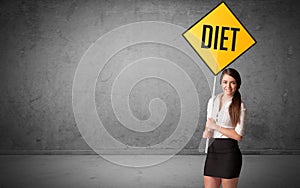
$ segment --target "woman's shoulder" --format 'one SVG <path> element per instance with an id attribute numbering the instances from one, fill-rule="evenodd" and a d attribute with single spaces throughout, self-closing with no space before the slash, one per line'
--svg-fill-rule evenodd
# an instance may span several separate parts
<path id="1" fill-rule="evenodd" d="M 214 96 L 209 98 L 209 102 L 215 101 L 214 102 L 217 100 L 219 100 L 222 94 L 223 93 L 220 93 Z"/>
<path id="2" fill-rule="evenodd" d="M 244 102 L 242 100 L 241 102 L 241 110 L 246 110 L 246 107 Z"/>
<path id="3" fill-rule="evenodd" d="M 223 93 L 218 93 L 220 94 L 216 94 L 213 98 L 214 100 L 219 99 L 221 98 L 222 94 Z M 210 97 L 210 99 L 211 99 L 211 98 Z"/>

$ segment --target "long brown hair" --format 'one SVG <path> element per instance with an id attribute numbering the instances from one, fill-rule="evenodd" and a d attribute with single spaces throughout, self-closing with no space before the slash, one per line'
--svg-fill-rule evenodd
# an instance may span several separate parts
<path id="1" fill-rule="evenodd" d="M 236 82 L 237 86 L 237 87 L 232 99 L 232 102 L 229 107 L 229 113 L 232 124 L 234 127 L 240 122 L 240 118 L 241 102 L 241 95 L 239 91 L 239 90 L 241 83 L 241 78 L 239 72 L 232 68 L 226 68 L 222 73 L 220 78 L 220 82 L 221 84 L 224 75 L 226 74 L 234 78 Z"/>

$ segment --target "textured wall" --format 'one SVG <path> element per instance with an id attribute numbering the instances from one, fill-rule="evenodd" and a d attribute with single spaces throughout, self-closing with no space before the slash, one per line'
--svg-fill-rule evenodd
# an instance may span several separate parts
<path id="1" fill-rule="evenodd" d="M 142 21 L 160 21 L 175 24 L 184 28 L 189 27 L 217 5 L 220 1 L 91 1 L 22 1 L 1 1 L 0 6 L 0 88 L 0 150 L 4 153 L 15 151 L 31 152 L 35 151 L 72 150 L 90 150 L 77 127 L 72 108 L 72 88 L 75 72 L 80 60 L 88 48 L 102 35 L 122 25 Z M 246 135 L 241 145 L 242 150 L 300 150 L 299 131 L 299 100 L 300 86 L 298 82 L 300 77 L 299 54 L 299 32 L 300 14 L 296 5 L 291 1 L 256 1 L 225 1 L 257 41 L 256 45 L 238 59 L 230 66 L 238 69 L 242 76 L 241 92 L 248 111 Z M 155 43 L 143 43 L 127 47 L 111 58 L 102 72 L 96 84 L 95 97 L 96 108 L 106 127 L 115 133 L 116 137 L 124 143 L 135 146 L 147 146 L 149 140 L 152 144 L 159 143 L 175 130 L 180 116 L 180 98 L 176 90 L 168 83 L 158 78 L 146 79 L 137 83 L 130 93 L 129 105 L 134 116 L 144 121 L 150 117 L 148 106 L 152 98 L 158 97 L 163 101 L 167 110 L 165 118 L 158 131 L 152 133 L 146 141 L 140 140 L 144 136 L 128 136 L 134 132 L 118 127 L 114 128 L 117 120 L 109 106 L 110 91 L 112 83 L 123 67 L 135 60 L 149 56 L 166 58 L 174 62 L 188 74 L 193 82 L 198 93 L 200 108 L 199 125 L 185 148 L 188 153 L 197 150 L 205 118 L 205 106 L 210 94 L 209 87 L 211 79 L 207 81 L 201 69 L 191 59 L 172 47 Z M 164 74 L 169 70 L 162 70 Z"/>

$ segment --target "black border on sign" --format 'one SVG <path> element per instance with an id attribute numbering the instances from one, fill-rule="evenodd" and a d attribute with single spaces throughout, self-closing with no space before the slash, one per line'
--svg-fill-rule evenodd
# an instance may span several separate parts
<path id="1" fill-rule="evenodd" d="M 250 46 L 242 53 L 234 59 L 226 66 L 222 69 L 216 74 L 213 71 L 206 63 L 205 64 L 213 74 L 214 75 L 216 76 L 217 75 L 226 68 L 230 65 L 237 59 L 247 51 L 258 42 L 255 39 L 243 24 L 237 17 L 229 7 L 223 0 L 221 3 L 220 3 L 214 8 L 206 14 L 200 19 L 197 21 L 185 31 L 182 35 L 183 37 L 188 43 L 196 53 L 201 59 L 204 63 L 205 61 L 204 60 L 193 47 L 190 43 L 184 36 L 185 33 L 193 27 L 204 18 L 218 7 L 222 4 L 224 4 L 229 10 L 232 14 L 239 22 L 244 28 L 254 41 L 254 43 Z"/>

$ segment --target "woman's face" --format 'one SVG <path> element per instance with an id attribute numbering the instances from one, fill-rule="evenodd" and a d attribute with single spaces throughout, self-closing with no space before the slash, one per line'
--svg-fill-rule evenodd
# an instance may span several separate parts
<path id="1" fill-rule="evenodd" d="M 221 82 L 222 89 L 224 94 L 228 96 L 233 96 L 237 88 L 237 84 L 235 79 L 229 75 L 228 74 L 224 74 Z"/>

